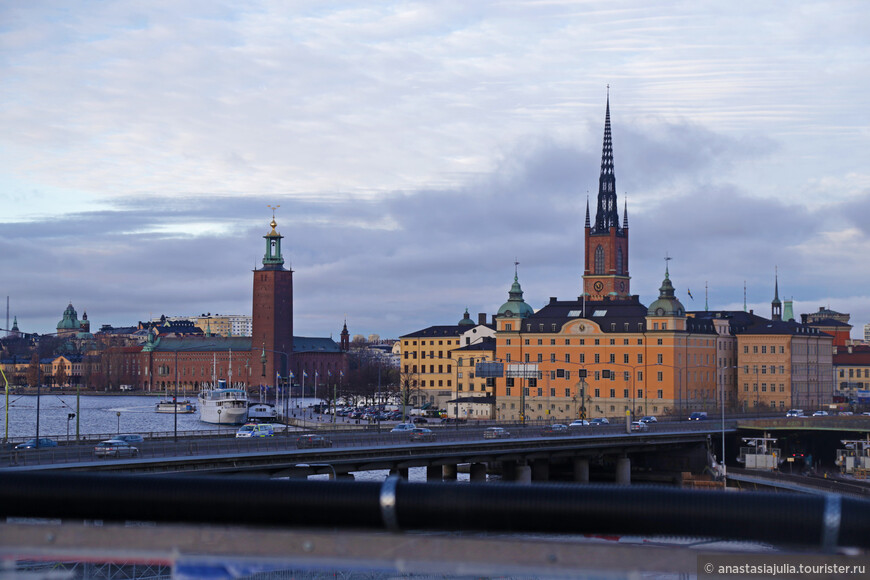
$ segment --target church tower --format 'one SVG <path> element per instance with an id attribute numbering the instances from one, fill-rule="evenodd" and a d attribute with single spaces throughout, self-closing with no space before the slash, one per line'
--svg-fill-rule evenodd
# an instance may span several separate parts
<path id="1" fill-rule="evenodd" d="M 266 252 L 262 261 L 262 268 L 254 271 L 252 309 L 252 359 L 255 360 L 265 354 L 265 363 L 260 380 L 262 384 L 271 385 L 275 384 L 276 374 L 287 377 L 289 373 L 289 359 L 292 355 L 293 341 L 293 293 L 292 270 L 285 269 L 281 249 L 282 236 L 275 230 L 277 225 L 273 214 L 273 218 L 270 224 L 271 230 L 264 238 L 266 242 Z"/>
<path id="2" fill-rule="evenodd" d="M 630 279 L 628 265 L 628 229 L 627 206 L 624 211 L 622 227 L 620 227 L 617 203 L 611 133 L 608 88 L 602 156 L 596 214 L 594 225 L 590 221 L 589 203 L 587 199 L 585 230 L 585 262 L 583 280 L 583 293 L 591 300 L 602 300 L 606 297 L 627 300 L 630 296 Z"/>

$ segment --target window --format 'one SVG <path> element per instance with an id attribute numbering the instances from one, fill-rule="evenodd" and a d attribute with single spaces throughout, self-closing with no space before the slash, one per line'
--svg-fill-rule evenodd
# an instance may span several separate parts
<path id="1" fill-rule="evenodd" d="M 543 344 L 542 339 L 537 339 L 537 345 L 539 345 L 539 346 Z"/>
<path id="2" fill-rule="evenodd" d="M 566 353 L 565 356 L 565 361 L 566 363 L 570 363 L 570 354 Z"/>
<path id="3" fill-rule="evenodd" d="M 623 398 L 628 398 L 629 396 L 629 391 L 628 389 L 624 389 L 623 392 Z"/>
<path id="4" fill-rule="evenodd" d="M 507 387 L 506 388 L 506 396 L 510 397 L 511 395 L 511 387 L 509 386 Z M 513 407 L 513 402 L 512 404 L 512 409 Z"/>
<path id="5" fill-rule="evenodd" d="M 663 339 L 659 338 L 658 340 L 657 338 L 657 345 L 663 345 Z"/>
<path id="6" fill-rule="evenodd" d="M 642 382 L 643 380 L 643 371 L 637 371 L 637 380 L 638 382 Z"/>
<path id="7" fill-rule="evenodd" d="M 550 395 L 551 397 L 555 397 L 556 395 L 556 390 L 555 388 L 551 388 L 550 391 Z"/>
<path id="8" fill-rule="evenodd" d="M 555 353 L 551 353 L 550 358 L 550 362 L 556 362 L 556 355 Z"/>
<path id="9" fill-rule="evenodd" d="M 511 353 L 506 353 L 506 362 L 511 362 Z"/>
<path id="10" fill-rule="evenodd" d="M 611 338 L 609 342 L 610 345 L 615 345 L 615 339 Z M 612 325 L 613 328 L 611 329 L 615 330 L 615 325 Z"/>
<path id="11" fill-rule="evenodd" d="M 663 354 L 659 353 L 661 354 L 657 354 L 657 364 L 663 364 Z"/>
<path id="12" fill-rule="evenodd" d="M 629 354 L 624 354 L 623 357 L 623 362 L 626 364 L 630 363 L 629 362 Z"/>
<path id="13" fill-rule="evenodd" d="M 507 338 L 509 339 L 506 339 L 506 345 L 509 346 L 511 345 L 511 339 Z"/>
<path id="14" fill-rule="evenodd" d="M 630 371 L 624 371 L 623 374 L 623 380 L 627 382 L 630 380 Z"/>
<path id="15" fill-rule="evenodd" d="M 767 352 L 767 347 L 764 345 L 762 345 L 761 349 L 761 353 L 764 354 L 768 353 Z M 775 348 L 774 346 L 773 348 Z"/>
<path id="16" fill-rule="evenodd" d="M 565 397 L 570 397 L 570 388 L 565 388 Z"/>
<path id="17" fill-rule="evenodd" d="M 594 391 L 594 395 L 596 398 L 600 398 L 600 389 L 596 388 Z"/>
<path id="18" fill-rule="evenodd" d="M 504 326 L 504 330 L 507 331 L 511 331 L 512 329 L 512 324 L 510 323 L 506 323 Z"/>
<path id="19" fill-rule="evenodd" d="M 595 340 L 594 338 L 594 345 L 596 346 L 600 345 L 600 339 L 596 338 Z"/>
<path id="20" fill-rule="evenodd" d="M 585 353 L 581 353 L 579 356 L 579 361 L 581 364 L 585 363 Z"/>
<path id="21" fill-rule="evenodd" d="M 506 387 L 508 387 L 509 388 L 514 386 L 514 379 L 513 377 L 510 377 L 506 378 Z"/>
<path id="22" fill-rule="evenodd" d="M 621 247 L 617 248 L 616 265 L 616 275 L 623 275 L 623 251 Z"/>
<path id="23" fill-rule="evenodd" d="M 613 398 L 615 397 L 615 389 L 610 389 L 610 397 Z"/>
<path id="24" fill-rule="evenodd" d="M 661 390 L 657 390 L 657 398 L 662 399 L 663 397 L 663 390 L 659 389 Z"/>
<path id="25" fill-rule="evenodd" d="M 638 389 L 637 392 L 637 398 L 643 398 L 643 391 L 642 389 Z"/>
<path id="26" fill-rule="evenodd" d="M 600 275 L 605 273 L 605 254 L 602 246 L 598 245 L 594 253 L 594 274 Z"/>
<path id="27" fill-rule="evenodd" d="M 543 355 L 542 353 L 538 353 L 537 358 L 537 362 L 543 362 Z"/>
<path id="28" fill-rule="evenodd" d="M 597 363 L 595 364 L 600 363 L 600 355 L 599 353 L 595 353 L 594 356 L 594 362 Z"/>
<path id="29" fill-rule="evenodd" d="M 556 340 L 554 339 L 550 339 L 550 345 L 554 345 L 556 344 Z M 555 325 L 552 326 L 554 326 L 553 330 L 555 331 Z"/>
<path id="30" fill-rule="evenodd" d="M 530 341 L 527 337 L 525 340 L 524 338 L 524 345 L 528 346 L 529 344 L 530 346 Z"/>
<path id="31" fill-rule="evenodd" d="M 615 364 L 615 354 L 613 353 L 612 352 L 609 356 L 609 362 Z"/>
<path id="32" fill-rule="evenodd" d="M 753 346 L 753 353 L 757 354 L 758 352 L 758 346 Z"/>
<path id="33" fill-rule="evenodd" d="M 637 357 L 637 362 L 638 364 L 642 364 L 643 362 L 643 356 L 642 354 L 638 354 Z"/>
<path id="34" fill-rule="evenodd" d="M 663 380 L 663 374 L 660 370 L 658 373 L 657 371 L 657 382 L 662 382 Z"/>

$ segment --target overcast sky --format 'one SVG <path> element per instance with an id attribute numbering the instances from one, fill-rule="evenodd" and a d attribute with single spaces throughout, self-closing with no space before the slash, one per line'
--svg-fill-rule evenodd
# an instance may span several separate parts
<path id="1" fill-rule="evenodd" d="M 822 2 L 476 1 L 370 2 L 198 0 L 130 1 L 33 1 L 0 3 L 0 291 L 23 332 L 52 332 L 69 302 L 93 324 L 131 325 L 159 314 L 251 313 L 252 269 L 262 260 L 273 204 L 287 262 L 294 269 L 295 334 L 337 337 L 346 316 L 350 333 L 394 337 L 436 324 L 455 324 L 465 311 L 493 313 L 507 299 L 516 260 L 526 301 L 537 310 L 553 295 L 565 300 L 580 295 L 586 193 L 595 204 L 608 83 L 619 212 L 628 200 L 631 288 L 646 305 L 657 297 L 668 253 L 672 280 L 687 309 L 703 309 L 707 284 L 710 309 L 743 309 L 745 283 L 749 308 L 769 316 L 777 267 L 781 299 L 794 298 L 796 315 L 827 307 L 851 314 L 856 338 L 870 317 L 870 9 L 865 2 L 826 0 Z"/>

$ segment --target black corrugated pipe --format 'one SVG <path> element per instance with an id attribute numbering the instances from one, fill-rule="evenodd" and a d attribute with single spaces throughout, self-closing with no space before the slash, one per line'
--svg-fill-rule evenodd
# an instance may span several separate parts
<path id="1" fill-rule="evenodd" d="M 555 484 L 524 485 L 503 483 L 462 484 L 448 483 L 410 483 L 391 476 L 385 483 L 178 476 L 150 476 L 8 472 L 0 474 L 0 517 L 28 517 L 301 527 L 336 527 L 403 530 L 474 531 L 526 533 L 593 533 L 682 536 L 747 540 L 788 545 L 817 546 L 828 550 L 837 546 L 870 547 L 870 501 L 834 496 L 683 490 L 673 488 Z"/>

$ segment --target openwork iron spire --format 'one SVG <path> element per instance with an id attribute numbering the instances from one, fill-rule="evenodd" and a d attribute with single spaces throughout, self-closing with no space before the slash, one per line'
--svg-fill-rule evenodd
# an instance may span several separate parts
<path id="1" fill-rule="evenodd" d="M 612 228 L 620 229 L 616 194 L 609 106 L 609 84 L 608 88 L 603 147 L 599 185 L 598 202 L 594 233 L 606 233 Z"/>

